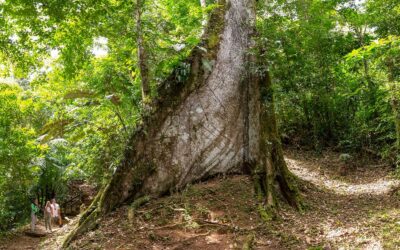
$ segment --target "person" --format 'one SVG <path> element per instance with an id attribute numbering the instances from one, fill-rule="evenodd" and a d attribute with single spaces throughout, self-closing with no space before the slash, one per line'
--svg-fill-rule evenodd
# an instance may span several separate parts
<path id="1" fill-rule="evenodd" d="M 53 198 L 51 203 L 53 210 L 53 221 L 56 225 L 58 224 L 61 228 L 62 223 L 61 218 L 61 213 L 59 204 L 57 203 L 55 198 Z"/>
<path id="2" fill-rule="evenodd" d="M 45 227 L 47 232 L 49 230 L 51 233 L 52 231 L 52 221 L 51 221 L 53 217 L 53 212 L 54 214 L 53 207 L 51 205 L 50 201 L 47 201 L 46 204 L 44 211 L 44 213 Z"/>
<path id="3" fill-rule="evenodd" d="M 38 200 L 36 197 L 33 202 L 31 204 L 31 231 L 34 232 L 35 230 L 36 225 L 37 221 L 37 214 L 39 211 Z"/>

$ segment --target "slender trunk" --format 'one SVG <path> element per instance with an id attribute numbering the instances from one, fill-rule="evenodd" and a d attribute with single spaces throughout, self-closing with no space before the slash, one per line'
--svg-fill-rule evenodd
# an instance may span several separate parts
<path id="1" fill-rule="evenodd" d="M 400 152 L 400 110 L 399 99 L 398 101 L 396 97 L 393 97 L 390 103 L 392 108 L 394 119 L 395 126 L 396 130 L 396 154 L 399 154 Z"/>
<path id="2" fill-rule="evenodd" d="M 136 0 L 136 22 L 137 44 L 137 53 L 139 69 L 140 73 L 142 93 L 142 99 L 143 103 L 147 103 L 150 96 L 149 75 L 149 71 L 147 59 L 147 54 L 144 42 L 144 38 L 142 26 L 142 13 L 144 5 L 144 0 Z"/>
<path id="3" fill-rule="evenodd" d="M 373 81 L 370 74 L 369 69 L 369 64 L 367 59 L 363 57 L 362 61 L 363 65 L 364 75 L 367 85 L 369 91 L 369 95 L 368 97 L 371 104 L 372 105 L 374 105 L 376 101 L 376 89 L 377 91 L 376 85 Z M 365 46 L 365 34 L 366 30 L 361 27 L 358 29 L 354 29 L 356 30 L 356 34 L 358 38 L 359 46 L 361 47 Z M 373 113 L 373 117 L 377 116 Z"/>
<path id="4" fill-rule="evenodd" d="M 203 15 L 202 25 L 204 28 L 207 24 L 207 14 L 205 12 L 206 4 L 206 0 L 200 0 L 200 6 L 202 7 Z"/>
<path id="5" fill-rule="evenodd" d="M 389 72 L 388 75 L 388 81 L 390 85 L 390 89 L 391 97 L 390 104 L 392 109 L 394 120 L 396 132 L 396 143 L 395 145 L 396 147 L 394 163 L 396 167 L 400 165 L 399 164 L 400 158 L 399 160 L 400 152 L 400 101 L 398 97 L 399 89 L 398 90 L 398 85 L 395 80 L 395 65 L 391 58 L 390 58 L 385 62 Z"/>
<path id="6" fill-rule="evenodd" d="M 119 108 L 117 107 L 116 106 L 114 110 L 113 110 L 116 116 L 120 122 L 123 128 L 124 132 L 124 136 L 127 140 L 128 138 L 129 132 L 126 125 L 124 120 L 120 112 L 119 113 Z"/>

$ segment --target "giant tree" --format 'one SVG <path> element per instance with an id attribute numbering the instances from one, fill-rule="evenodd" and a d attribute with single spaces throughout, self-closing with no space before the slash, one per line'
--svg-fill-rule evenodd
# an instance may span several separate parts
<path id="1" fill-rule="evenodd" d="M 188 184 L 214 175 L 226 173 L 252 173 L 258 197 L 264 201 L 265 208 L 272 209 L 275 205 L 274 187 L 277 182 L 284 197 L 294 206 L 298 206 L 298 199 L 296 190 L 291 182 L 290 175 L 285 164 L 278 138 L 273 110 L 272 99 L 269 76 L 258 60 L 254 41 L 255 5 L 254 0 L 219 1 L 220 6 L 213 11 L 201 41 L 192 51 L 188 58 L 179 65 L 158 89 L 158 97 L 153 101 L 151 114 L 144 117 L 143 125 L 134 132 L 126 149 L 124 159 L 117 169 L 108 185 L 97 196 L 92 204 L 82 216 L 78 226 L 66 239 L 64 247 L 77 235 L 91 228 L 97 223 L 97 219 L 123 203 L 130 202 L 147 195 L 156 197 L 167 193 L 172 190 L 179 190 Z"/>
<path id="2" fill-rule="evenodd" d="M 265 216 L 274 210 L 278 192 L 294 207 L 299 207 L 298 193 L 284 160 L 276 126 L 270 78 L 265 64 L 259 55 L 262 49 L 257 46 L 255 25 L 256 21 L 256 0 L 218 0 L 210 16 L 199 43 L 192 49 L 187 58 L 178 63 L 173 71 L 157 88 L 157 95 L 152 101 L 142 119 L 142 124 L 136 128 L 128 142 L 123 159 L 108 183 L 98 194 L 91 205 L 80 218 L 79 225 L 69 234 L 64 243 L 65 247 L 78 235 L 93 228 L 98 222 L 100 218 L 122 204 L 132 202 L 144 196 L 158 197 L 174 190 L 179 190 L 191 183 L 220 174 L 233 173 L 247 173 L 253 177 L 257 197 L 260 202 L 260 210 Z M 102 13 L 100 7 L 96 17 Z"/>

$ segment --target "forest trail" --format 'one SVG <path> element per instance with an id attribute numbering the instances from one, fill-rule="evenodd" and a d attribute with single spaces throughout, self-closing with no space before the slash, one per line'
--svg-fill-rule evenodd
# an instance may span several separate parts
<path id="1" fill-rule="evenodd" d="M 286 151 L 286 161 L 291 172 L 304 182 L 300 187 L 307 203 L 304 215 L 300 217 L 288 210 L 288 221 L 292 221 L 296 225 L 302 225 L 304 232 L 303 240 L 308 247 L 315 246 L 337 249 L 364 249 L 368 250 L 389 249 L 400 249 L 400 240 L 398 236 L 400 232 L 400 199 L 399 190 L 400 182 L 392 176 L 392 169 L 378 162 L 364 162 L 348 169 L 346 174 L 341 173 L 341 163 L 339 159 L 339 154 L 331 152 L 324 152 L 321 157 L 310 152 Z M 287 234 L 296 235 L 299 231 L 298 227 Z"/>
<path id="2" fill-rule="evenodd" d="M 180 193 L 152 201 L 135 211 L 130 210 L 128 206 L 123 207 L 114 212 L 103 221 L 98 229 L 78 239 L 72 244 L 72 249 L 229 249 L 242 249 L 243 244 L 250 244 L 256 249 L 400 249 L 400 197 L 393 192 L 399 187 L 400 182 L 391 177 L 391 169 L 380 164 L 367 164 L 349 169 L 344 177 L 340 172 L 340 161 L 337 153 L 326 152 L 319 156 L 309 152 L 299 151 L 285 151 L 286 159 L 289 168 L 300 180 L 300 189 L 305 201 L 304 211 L 299 213 L 283 203 L 280 208 L 280 214 L 277 220 L 264 224 L 259 218 L 250 179 L 243 176 L 233 176 L 217 178 L 191 186 Z M 9 239 L 8 245 L 0 244 L 0 249 L 56 249 L 72 225 L 70 224 L 42 240 L 21 235 Z"/>
<path id="3" fill-rule="evenodd" d="M 65 235 L 73 228 L 75 221 L 74 219 L 67 219 L 70 221 L 62 227 L 53 226 L 53 230 L 52 233 L 46 233 L 43 219 L 39 219 L 38 223 L 36 226 L 36 233 L 43 236 L 39 237 L 34 237 L 26 233 L 30 231 L 30 225 L 24 226 L 8 236 L 0 240 L 0 249 L 9 250 L 28 250 L 45 249 L 50 250 L 57 249 L 60 244 L 59 240 Z"/>
<path id="4" fill-rule="evenodd" d="M 368 165 L 355 168 L 350 167 L 346 170 L 344 170 L 349 172 L 344 176 L 340 172 L 341 162 L 335 153 L 328 153 L 325 159 L 314 159 L 314 161 L 308 157 L 296 159 L 296 156 L 286 156 L 285 159 L 291 172 L 302 180 L 310 182 L 318 187 L 326 189 L 337 194 L 348 195 L 356 195 L 369 194 L 373 195 L 386 194 L 400 186 L 400 181 L 391 177 L 390 176 L 390 169 L 389 169 L 383 165 Z M 324 164 L 323 161 L 328 161 L 328 164 Z M 379 167 L 385 167 L 382 169 Z"/>

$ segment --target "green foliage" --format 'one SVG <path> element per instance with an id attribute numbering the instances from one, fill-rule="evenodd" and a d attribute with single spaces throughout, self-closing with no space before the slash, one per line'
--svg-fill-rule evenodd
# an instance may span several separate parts
<path id="1" fill-rule="evenodd" d="M 0 83 L 0 230 L 8 229 L 12 225 L 17 222 L 21 222 L 25 218 L 24 214 L 28 213 L 30 201 L 29 199 L 30 195 L 28 191 L 31 185 L 37 180 L 37 176 L 39 169 L 32 161 L 33 158 L 40 154 L 42 150 L 36 141 L 34 128 L 31 124 L 31 119 L 35 112 L 35 103 L 29 98 L 23 95 L 23 91 L 18 85 L 14 84 Z"/>
<path id="2" fill-rule="evenodd" d="M 142 105 L 137 53 L 135 11 L 137 1 L 116 1 L 112 0 L 90 1 L 45 1 L 5 0 L 0 3 L 0 79 L 18 83 L 0 85 L 0 231 L 5 230 L 29 218 L 29 200 L 36 196 L 42 204 L 55 195 L 62 204 L 70 180 L 85 180 L 98 187 L 108 180 L 121 160 L 128 140 L 142 116 Z M 155 90 L 197 43 L 202 32 L 201 23 L 205 14 L 216 6 L 209 1 L 206 9 L 201 8 L 199 2 L 186 0 L 144 1 L 142 13 L 142 28 L 145 48 L 148 53 L 149 76 L 153 96 L 157 95 Z M 185 68 L 183 67 L 179 77 L 185 77 Z"/>
<path id="3" fill-rule="evenodd" d="M 308 0 L 291 2 L 281 1 L 269 2 L 260 6 L 258 24 L 261 35 L 259 43 L 265 47 L 267 61 L 275 83 L 275 91 L 280 127 L 284 139 L 298 145 L 307 145 L 317 150 L 328 145 L 347 152 L 360 152 L 367 150 L 378 152 L 383 158 L 394 158 L 396 141 L 395 116 L 391 103 L 398 98 L 397 84 L 399 64 L 399 51 L 398 34 L 399 22 L 394 21 L 399 18 L 398 1 L 369 0 L 365 4 L 348 1 L 330 1 Z M 389 6 L 391 10 L 387 13 L 383 10 Z"/>

